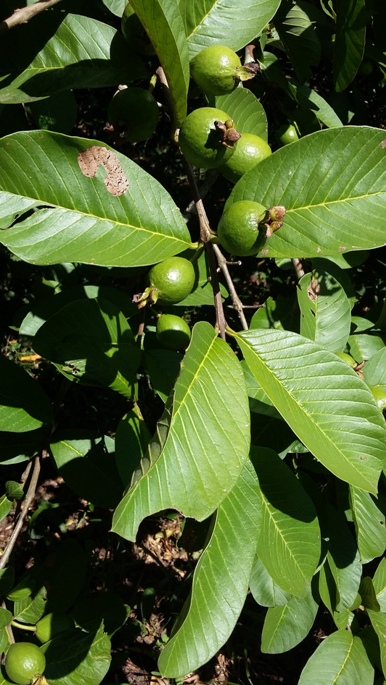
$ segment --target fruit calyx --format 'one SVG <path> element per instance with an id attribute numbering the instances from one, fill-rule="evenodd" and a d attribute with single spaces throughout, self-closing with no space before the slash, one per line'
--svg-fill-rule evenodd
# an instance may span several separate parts
<path id="1" fill-rule="evenodd" d="M 242 82 L 247 81 L 253 79 L 260 70 L 260 66 L 258 62 L 252 61 L 244 65 L 245 66 L 236 67 L 234 77 L 237 82 L 241 81 Z"/>
<path id="2" fill-rule="evenodd" d="M 286 211 L 285 206 L 273 206 L 267 210 L 267 214 L 262 223 L 265 228 L 265 237 L 268 238 L 272 236 L 274 232 L 281 228 L 283 224 L 283 219 L 285 215 Z"/>
<path id="3" fill-rule="evenodd" d="M 236 142 L 241 138 L 241 134 L 238 132 L 234 126 L 234 119 L 229 119 L 223 122 L 217 120 L 214 122 L 215 128 L 219 133 L 220 144 L 226 147 L 231 149 Z"/>

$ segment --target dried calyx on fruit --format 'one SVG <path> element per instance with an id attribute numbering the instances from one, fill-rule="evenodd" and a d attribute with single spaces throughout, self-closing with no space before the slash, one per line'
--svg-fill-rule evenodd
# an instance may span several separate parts
<path id="1" fill-rule="evenodd" d="M 233 153 L 240 135 L 237 131 L 233 119 L 225 112 L 213 107 L 202 107 L 191 112 L 182 123 L 179 135 L 179 142 L 182 152 L 189 163 L 201 168 L 215 168 L 225 163 Z"/>

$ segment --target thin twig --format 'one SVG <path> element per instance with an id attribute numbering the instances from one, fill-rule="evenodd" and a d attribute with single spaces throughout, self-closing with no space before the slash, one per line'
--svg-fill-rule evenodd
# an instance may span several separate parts
<path id="1" fill-rule="evenodd" d="M 9 559 L 19 534 L 23 525 L 24 520 L 28 514 L 28 510 L 35 496 L 40 470 L 40 459 L 38 455 L 34 460 L 34 466 L 30 482 L 24 501 L 24 505 L 13 531 L 9 539 L 3 554 L 0 558 L 0 570 L 5 567 Z"/>
<path id="2" fill-rule="evenodd" d="M 39 0 L 32 5 L 14 10 L 12 15 L 0 23 L 0 34 L 5 33 L 10 29 L 18 25 L 25 23 L 43 11 L 61 2 L 63 0 Z"/>
<path id="3" fill-rule="evenodd" d="M 212 247 L 217 259 L 218 264 L 224 276 L 230 293 L 234 308 L 237 310 L 242 326 L 243 330 L 248 330 L 248 324 L 245 317 L 243 309 L 243 305 L 238 296 L 234 285 L 228 269 L 227 261 L 221 251 L 217 244 L 213 244 Z"/>
<path id="4" fill-rule="evenodd" d="M 305 273 L 301 260 L 297 258 L 293 258 L 292 261 L 295 271 L 298 280 L 300 280 L 305 274 Z"/>

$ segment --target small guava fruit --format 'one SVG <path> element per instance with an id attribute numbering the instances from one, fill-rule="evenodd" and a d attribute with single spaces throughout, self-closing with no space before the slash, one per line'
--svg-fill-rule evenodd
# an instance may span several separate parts
<path id="1" fill-rule="evenodd" d="M 220 109 L 209 107 L 202 107 L 192 111 L 182 123 L 179 135 L 179 144 L 185 157 L 191 164 L 200 168 L 215 168 L 225 163 L 233 154 L 240 135 L 234 127 L 234 122 L 228 114 Z"/>
<path id="2" fill-rule="evenodd" d="M 231 254 L 237 256 L 251 256 L 257 254 L 263 245 L 266 239 L 266 227 L 264 224 L 267 214 L 266 208 L 262 205 L 253 201 L 243 200 L 231 204 L 223 213 L 219 222 L 217 234 L 220 244 Z"/>
<path id="3" fill-rule="evenodd" d="M 146 31 L 140 21 L 135 11 L 129 3 L 126 6 L 122 16 L 121 25 L 121 31 L 126 40 L 133 51 L 146 56 L 150 56 L 155 54 L 155 51 Z"/>
<path id="4" fill-rule="evenodd" d="M 271 149 L 267 142 L 257 135 L 249 133 L 243 133 L 235 148 L 233 155 L 230 158 L 220 169 L 222 175 L 230 181 L 235 183 L 248 171 L 272 153 Z"/>
<path id="5" fill-rule="evenodd" d="M 283 146 L 296 141 L 300 138 L 299 137 L 296 129 L 293 124 L 283 124 L 276 132 L 276 138 L 279 143 Z"/>
<path id="6" fill-rule="evenodd" d="M 186 348 L 189 344 L 191 336 L 191 332 L 189 326 L 186 321 L 177 315 L 167 314 L 163 314 L 158 319 L 156 329 L 156 334 L 159 341 L 165 348 L 177 351 Z"/>
<path id="7" fill-rule="evenodd" d="M 108 110 L 108 119 L 109 123 L 117 134 L 127 142 L 139 142 L 148 139 L 154 131 L 157 125 L 159 117 L 159 110 L 156 100 L 150 92 L 142 88 L 136 87 L 129 87 L 117 92 L 109 103 Z"/>
<path id="8" fill-rule="evenodd" d="M 187 259 L 178 256 L 174 256 L 166 259 L 151 268 L 148 275 L 149 286 L 152 292 L 149 296 L 153 302 L 159 301 L 163 303 L 174 304 L 179 302 L 186 298 L 192 291 L 195 281 L 196 276 L 193 264 Z"/>
<path id="9" fill-rule="evenodd" d="M 27 642 L 18 642 L 10 645 L 6 657 L 4 667 L 7 675 L 10 680 L 18 685 L 29 685 L 43 675 L 46 665 L 46 660 L 44 654 L 37 645 Z"/>
<path id="10" fill-rule="evenodd" d="M 44 617 L 37 622 L 35 635 L 41 643 L 47 642 L 57 635 L 74 627 L 74 620 L 67 614 L 58 612 L 54 612 L 45 615 Z"/>
<path id="11" fill-rule="evenodd" d="M 241 62 L 239 57 L 233 50 L 226 46 L 220 45 L 212 45 L 202 50 L 191 60 L 190 65 L 191 76 L 200 89 L 205 93 L 212 95 L 224 95 L 231 92 L 237 87 L 239 80 L 237 77 L 237 68 L 241 68 Z"/>

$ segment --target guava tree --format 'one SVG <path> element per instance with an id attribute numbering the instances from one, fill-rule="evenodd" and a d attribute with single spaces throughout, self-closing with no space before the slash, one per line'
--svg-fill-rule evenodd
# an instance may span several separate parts
<path id="1" fill-rule="evenodd" d="M 386 69 L 385 9 L 382 1 L 346 0 L 129 0 L 54 0 L 20 3 L 9 0 L 2 11 L 0 66 L 0 240 L 9 270 L 23 270 L 29 280 L 29 294 L 8 331 L 0 360 L 0 463 L 5 483 L 0 499 L 1 519 L 17 511 L 0 560 L 0 648 L 7 655 L 11 642 L 33 644 L 43 634 L 37 682 L 62 685 L 108 683 L 112 640 L 120 644 L 130 613 L 121 582 L 94 603 L 84 598 L 89 560 L 86 547 L 60 529 L 55 555 L 37 555 L 25 570 L 12 563 L 15 545 L 34 498 L 44 460 L 49 459 L 72 491 L 109 517 L 116 554 L 136 539 L 140 525 L 155 514 L 173 515 L 203 534 L 184 605 L 157 645 L 159 674 L 179 681 L 218 654 L 233 633 L 247 597 L 254 599 L 264 626 L 256 626 L 256 646 L 264 655 L 290 652 L 312 632 L 317 613 L 330 626 L 300 673 L 299 685 L 363 684 L 386 681 L 385 465 L 386 349 L 385 280 L 374 283 L 372 305 L 356 313 L 358 275 L 366 272 L 366 261 L 386 244 L 386 131 L 364 122 L 362 87 L 381 99 Z M 296 279 L 297 287 L 253 310 L 244 307 L 240 283 L 248 259 L 257 271 L 269 263 Z M 78 414 L 76 424 L 64 421 L 62 412 L 84 388 L 102 388 L 119 414 L 114 431 L 105 431 L 101 412 L 92 431 Z M 106 101 L 104 140 L 82 135 L 76 108 L 80 97 Z M 31 366 L 28 373 L 9 341 L 14 336 L 51 374 L 49 383 Z M 143 167 L 136 144 L 163 138 L 148 170 Z M 209 220 L 211 186 L 221 207 L 218 226 Z M 181 177 L 189 184 L 191 201 L 183 213 L 178 188 Z M 167 164 L 172 164 L 176 178 L 169 188 L 159 180 Z M 16 682 L 11 666 L 0 674 L 0 685 Z M 163 404 L 154 421 L 149 396 Z"/>

